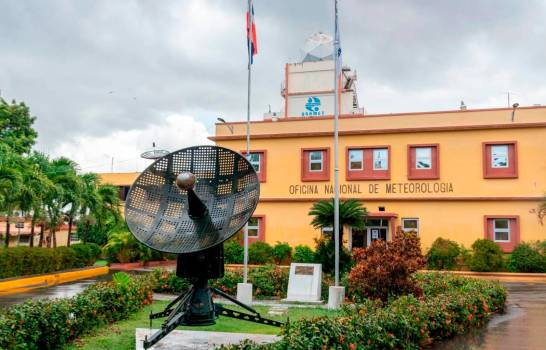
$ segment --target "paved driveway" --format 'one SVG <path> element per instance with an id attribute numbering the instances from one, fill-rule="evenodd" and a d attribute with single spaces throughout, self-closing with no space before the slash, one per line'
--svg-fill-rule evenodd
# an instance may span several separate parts
<path id="1" fill-rule="evenodd" d="M 506 313 L 493 318 L 485 329 L 476 331 L 433 346 L 433 350 L 461 350 L 498 350 L 509 349 L 542 350 L 546 349 L 546 284 L 514 283 L 504 283 L 509 293 Z"/>

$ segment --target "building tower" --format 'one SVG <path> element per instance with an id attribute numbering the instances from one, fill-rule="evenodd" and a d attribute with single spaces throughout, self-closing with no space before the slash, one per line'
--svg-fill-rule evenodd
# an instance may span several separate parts
<path id="1" fill-rule="evenodd" d="M 333 37 L 320 32 L 312 35 L 308 38 L 302 49 L 302 61 L 295 63 L 287 63 L 285 67 L 285 79 L 281 89 L 281 94 L 285 101 L 283 117 L 314 117 L 334 114 L 334 85 L 335 65 L 333 57 Z M 356 73 L 345 65 L 342 69 L 343 74 L 342 85 L 340 91 L 340 114 L 363 114 L 363 109 L 359 108 L 355 82 L 357 78 Z"/>

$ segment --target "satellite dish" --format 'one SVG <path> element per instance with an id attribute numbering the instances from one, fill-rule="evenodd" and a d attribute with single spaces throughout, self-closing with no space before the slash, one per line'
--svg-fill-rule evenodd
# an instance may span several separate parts
<path id="1" fill-rule="evenodd" d="M 250 162 L 240 154 L 225 148 L 213 146 L 198 146 L 183 149 L 170 153 L 157 160 L 141 173 L 130 189 L 125 206 L 125 217 L 130 230 L 139 241 L 149 247 L 163 252 L 181 254 L 200 251 L 221 243 L 228 239 L 241 229 L 251 217 L 258 203 L 259 197 L 259 179 Z M 181 181 L 183 176 L 191 177 L 193 183 L 187 182 L 185 189 Z M 194 209 L 203 205 L 207 209 Z"/>
<path id="2" fill-rule="evenodd" d="M 149 247 L 159 251 L 177 254 L 177 276 L 189 279 L 193 284 L 191 288 L 168 305 L 164 311 L 150 315 L 150 320 L 168 316 L 160 330 L 144 341 L 144 349 L 151 347 L 179 325 L 211 325 L 219 315 L 280 327 L 282 323 L 264 318 L 255 310 L 216 288 L 209 288 L 207 280 L 224 276 L 223 242 L 240 230 L 250 219 L 258 203 L 260 182 L 254 168 L 244 156 L 229 149 L 215 146 L 195 146 L 172 152 L 158 159 L 142 172 L 131 187 L 125 203 L 125 218 L 129 228 L 137 240 Z M 251 314 L 232 310 L 212 302 L 212 292 L 218 294 L 251 312 Z"/>
<path id="3" fill-rule="evenodd" d="M 153 149 L 149 151 L 147 151 L 141 154 L 141 158 L 148 159 L 158 159 L 169 154 L 169 151 L 165 150 L 159 150 L 161 149 L 156 150 L 155 148 L 156 146 L 154 141 L 153 144 Z"/>

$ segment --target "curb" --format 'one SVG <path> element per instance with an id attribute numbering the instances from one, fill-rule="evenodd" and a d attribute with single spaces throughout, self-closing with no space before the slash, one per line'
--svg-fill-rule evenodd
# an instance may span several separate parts
<path id="1" fill-rule="evenodd" d="M 59 284 L 107 274 L 109 273 L 109 266 L 104 266 L 102 267 L 91 267 L 67 271 L 28 277 L 12 278 L 4 280 L 0 280 L 0 295 L 5 295 L 23 292 L 37 288 L 50 287 Z"/>

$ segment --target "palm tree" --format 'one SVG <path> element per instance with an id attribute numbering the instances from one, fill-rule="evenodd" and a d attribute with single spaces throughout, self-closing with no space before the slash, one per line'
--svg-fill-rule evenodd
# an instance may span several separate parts
<path id="1" fill-rule="evenodd" d="M 56 248 L 56 229 L 62 224 L 63 216 L 63 210 L 68 204 L 70 200 L 70 194 L 72 190 L 80 185 L 76 172 L 77 164 L 73 161 L 65 157 L 61 157 L 51 161 L 47 165 L 43 164 L 42 166 L 48 166 L 44 172 L 53 184 L 51 189 L 44 198 L 45 207 L 47 216 L 47 224 L 50 232 L 49 233 L 48 247 L 52 245 Z"/>
<path id="2" fill-rule="evenodd" d="M 344 201 L 340 201 L 339 206 L 339 236 L 340 242 L 343 242 L 343 227 L 346 226 L 359 229 L 363 229 L 365 226 L 365 218 L 367 214 L 367 211 L 358 200 L 352 199 Z M 310 224 L 317 229 L 334 226 L 334 199 L 330 200 L 322 200 L 315 203 L 309 211 L 309 215 L 314 217 Z"/>
<path id="3" fill-rule="evenodd" d="M 136 259 L 140 254 L 139 246 L 139 242 L 135 238 L 128 230 L 124 229 L 111 233 L 108 239 L 108 243 L 103 247 L 103 251 L 109 256 L 115 256 L 117 260 L 121 263 L 125 263 L 130 262 Z"/>
<path id="4" fill-rule="evenodd" d="M 7 145 L 0 144 L 0 211 L 4 213 L 6 217 L 6 224 L 5 247 L 9 247 L 10 231 L 10 219 L 17 205 L 19 191 L 22 184 L 22 180 L 20 174 L 22 158 L 11 150 Z"/>
<path id="5" fill-rule="evenodd" d="M 100 199 L 100 205 L 95 212 L 97 223 L 100 229 L 105 230 L 106 228 L 106 224 L 109 219 L 112 219 L 114 224 L 118 225 L 121 221 L 120 204 L 119 191 L 118 187 L 108 184 L 100 184 L 97 191 Z"/>
<path id="6" fill-rule="evenodd" d="M 31 212 L 31 223 L 30 246 L 34 246 L 34 241 L 35 225 L 42 215 L 42 207 L 44 198 L 48 191 L 50 191 L 53 184 L 41 171 L 37 164 L 33 163 L 32 158 L 25 159 L 24 167 L 21 172 L 22 178 L 22 184 L 18 200 L 20 209 L 27 214 Z"/>
<path id="7" fill-rule="evenodd" d="M 80 210 L 79 214 L 80 218 L 80 222 L 84 222 L 83 240 L 86 244 L 91 224 L 96 221 L 95 220 L 93 213 L 95 213 L 100 205 L 101 199 L 97 190 L 100 183 L 100 177 L 94 173 L 81 174 L 80 177 L 82 184 L 81 200 L 80 205 Z"/>

